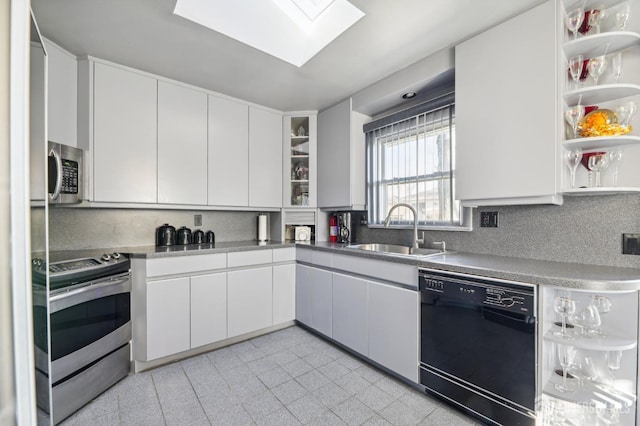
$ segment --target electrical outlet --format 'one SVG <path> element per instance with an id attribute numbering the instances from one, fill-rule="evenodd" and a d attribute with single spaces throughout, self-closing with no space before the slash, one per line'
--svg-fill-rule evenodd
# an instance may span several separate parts
<path id="1" fill-rule="evenodd" d="M 624 254 L 640 255 L 640 234 L 623 234 L 622 237 L 623 237 L 622 252 Z"/>
<path id="2" fill-rule="evenodd" d="M 202 216 L 201 214 L 198 214 L 194 215 L 194 226 L 202 226 Z"/>
<path id="3" fill-rule="evenodd" d="M 498 212 L 481 212 L 480 215 L 480 227 L 498 227 Z"/>

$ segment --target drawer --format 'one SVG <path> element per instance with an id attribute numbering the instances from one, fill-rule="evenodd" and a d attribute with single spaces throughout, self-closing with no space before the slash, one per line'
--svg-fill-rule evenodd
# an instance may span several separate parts
<path id="1" fill-rule="evenodd" d="M 296 250 L 296 260 L 303 262 L 310 263 L 312 263 L 312 258 L 313 250 L 311 249 L 301 248 L 297 247 Z"/>
<path id="2" fill-rule="evenodd" d="M 147 278 L 159 276 L 182 274 L 192 274 L 206 271 L 226 268 L 227 264 L 227 253 L 217 253 L 213 254 L 186 256 L 180 256 L 148 259 L 146 262 Z"/>
<path id="3" fill-rule="evenodd" d="M 333 268 L 343 271 L 357 274 L 381 280 L 403 284 L 418 289 L 418 270 L 417 266 L 403 264 L 375 259 L 371 259 L 354 256 L 333 254 Z"/>
<path id="4" fill-rule="evenodd" d="M 296 250 L 294 246 L 289 248 L 279 249 L 273 249 L 273 263 L 279 262 L 294 261 L 296 260 Z"/>
<path id="5" fill-rule="evenodd" d="M 317 266 L 332 267 L 332 258 L 333 254 L 330 252 L 313 250 L 312 253 L 312 259 L 311 263 Z"/>
<path id="6" fill-rule="evenodd" d="M 242 252 L 231 252 L 227 254 L 227 265 L 229 268 L 246 266 L 251 266 L 265 264 L 272 264 L 272 254 L 273 250 L 269 249 L 265 249 L 263 250 L 254 250 Z"/>

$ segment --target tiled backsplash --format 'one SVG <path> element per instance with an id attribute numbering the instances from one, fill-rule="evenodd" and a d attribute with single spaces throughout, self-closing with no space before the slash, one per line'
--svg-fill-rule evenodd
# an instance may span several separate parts
<path id="1" fill-rule="evenodd" d="M 459 251 L 517 257 L 590 264 L 640 268 L 640 256 L 622 254 L 622 233 L 640 233 L 640 195 L 626 195 L 577 197 L 565 197 L 563 206 L 542 205 L 538 206 L 511 206 L 478 208 L 473 211 L 473 232 L 425 231 L 425 239 L 428 247 L 432 242 L 445 240 L 447 249 Z M 410 244 L 413 231 L 358 227 L 357 232 L 359 242 L 383 242 L 401 244 Z M 479 215 L 481 211 L 499 211 L 499 228 L 479 228 Z"/>

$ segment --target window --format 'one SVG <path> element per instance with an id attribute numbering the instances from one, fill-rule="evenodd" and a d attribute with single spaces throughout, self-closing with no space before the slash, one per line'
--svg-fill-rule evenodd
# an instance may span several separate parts
<path id="1" fill-rule="evenodd" d="M 408 117 L 376 128 L 367 127 L 367 190 L 370 225 L 382 225 L 391 207 L 398 203 L 405 203 L 414 207 L 418 213 L 418 225 L 422 228 L 431 228 L 468 229 L 470 224 L 470 209 L 462 208 L 454 195 L 455 163 L 455 110 L 452 102 L 434 109 L 423 110 Z M 412 225 L 414 218 L 409 208 L 398 208 L 393 211 L 391 218 L 391 225 L 400 226 Z"/>

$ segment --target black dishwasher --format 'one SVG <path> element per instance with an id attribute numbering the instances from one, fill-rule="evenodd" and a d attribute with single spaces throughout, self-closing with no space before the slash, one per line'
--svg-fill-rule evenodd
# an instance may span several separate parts
<path id="1" fill-rule="evenodd" d="M 460 274 L 422 269 L 419 274 L 421 297 L 421 349 L 420 380 L 429 392 L 459 406 L 491 424 L 508 425 L 535 425 L 536 361 L 536 287 L 532 285 Z"/>

